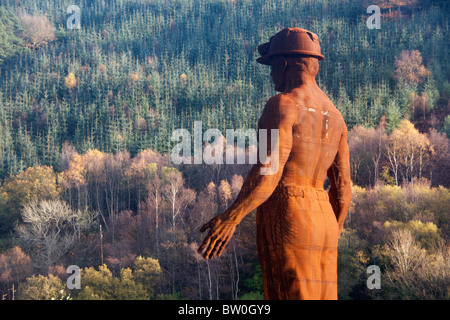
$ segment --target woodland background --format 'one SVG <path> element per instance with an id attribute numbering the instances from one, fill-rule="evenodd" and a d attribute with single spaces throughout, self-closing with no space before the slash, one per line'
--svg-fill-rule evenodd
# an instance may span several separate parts
<path id="1" fill-rule="evenodd" d="M 349 129 L 353 190 L 352 205 L 339 244 L 339 299 L 450 299 L 450 197 L 449 186 L 450 90 L 448 4 L 444 1 L 357 1 L 335 0 L 302 1 L 270 0 L 138 0 L 61 1 L 2 0 L 0 10 L 0 298 L 11 299 L 262 299 L 262 279 L 256 252 L 254 212 L 244 219 L 221 258 L 207 262 L 195 252 L 203 237 L 198 231 L 201 225 L 230 205 L 240 190 L 250 165 L 173 165 L 170 160 L 171 133 L 179 127 L 193 132 L 193 121 L 203 121 L 203 129 L 254 129 L 267 99 L 275 94 L 267 67 L 256 64 L 257 46 L 284 27 L 302 27 L 318 34 L 325 59 L 321 61 L 318 82 L 343 115 Z M 366 268 L 373 263 L 381 268 L 382 290 L 368 290 Z M 66 286 L 68 265 L 81 266 L 81 290 L 69 290 Z M 382 9 L 381 29 L 368 29 L 366 8 L 373 3 Z M 74 4 L 81 8 L 81 29 L 67 30 L 67 7 Z"/>

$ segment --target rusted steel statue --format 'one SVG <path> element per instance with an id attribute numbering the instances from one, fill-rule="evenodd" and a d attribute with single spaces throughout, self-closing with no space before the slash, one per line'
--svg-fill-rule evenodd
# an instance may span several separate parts
<path id="1" fill-rule="evenodd" d="M 258 50 L 261 55 L 256 61 L 270 66 L 272 79 L 275 85 L 275 90 L 281 92 L 268 100 L 258 124 L 258 129 L 268 129 L 270 143 L 270 129 L 278 129 L 278 171 L 271 175 L 261 175 L 261 169 L 269 165 L 259 162 L 252 167 L 235 202 L 223 213 L 216 216 L 203 226 L 200 231 L 210 230 L 198 251 L 211 260 L 215 255 L 219 256 L 240 222 L 252 210 L 257 209 L 257 241 L 258 253 L 263 275 L 265 299 L 337 299 L 337 252 L 338 238 L 347 215 L 351 198 L 351 186 L 347 129 L 342 115 L 316 83 L 315 78 L 319 69 L 319 60 L 323 60 L 317 35 L 304 29 L 286 28 L 274 35 L 269 42 L 259 46 Z M 331 183 L 329 191 L 324 190 L 324 183 L 327 175 Z"/>

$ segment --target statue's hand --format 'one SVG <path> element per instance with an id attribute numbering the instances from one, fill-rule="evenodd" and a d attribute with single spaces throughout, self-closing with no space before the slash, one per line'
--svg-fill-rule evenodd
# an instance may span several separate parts
<path id="1" fill-rule="evenodd" d="M 201 253 L 207 245 L 207 248 L 202 256 L 206 259 L 213 259 L 214 255 L 220 256 L 224 248 L 234 233 L 236 228 L 236 224 L 226 220 L 224 214 L 220 214 L 213 218 L 200 229 L 200 232 L 204 232 L 208 229 L 210 229 L 207 236 L 199 248 L 197 253 Z"/>

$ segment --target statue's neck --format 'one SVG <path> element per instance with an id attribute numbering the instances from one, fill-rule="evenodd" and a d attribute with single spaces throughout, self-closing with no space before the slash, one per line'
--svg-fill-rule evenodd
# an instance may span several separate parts
<path id="1" fill-rule="evenodd" d="M 315 90 L 319 88 L 314 76 L 308 75 L 309 74 L 292 75 L 286 74 L 285 84 L 284 88 L 284 92 L 289 92 L 296 88 L 298 88 L 302 87 L 309 90 Z"/>

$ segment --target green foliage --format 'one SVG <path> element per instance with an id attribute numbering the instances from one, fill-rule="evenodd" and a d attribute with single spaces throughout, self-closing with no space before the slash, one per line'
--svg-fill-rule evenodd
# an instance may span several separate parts
<path id="1" fill-rule="evenodd" d="M 253 292 L 243 294 L 239 299 L 242 300 L 264 300 L 264 294 L 261 292 L 255 292 L 251 291 Z"/>
<path id="2" fill-rule="evenodd" d="M 355 298 L 360 299 L 364 296 L 364 292 L 360 292 L 356 293 L 351 291 L 358 285 L 363 282 L 366 277 L 365 272 L 369 262 L 367 241 L 360 239 L 357 234 L 356 231 L 349 228 L 344 228 L 339 238 L 338 255 L 338 291 L 339 299 L 348 299 Z"/>
<path id="3" fill-rule="evenodd" d="M 34 275 L 31 277 L 27 278 L 25 282 L 21 284 L 20 291 L 19 299 L 24 300 L 59 300 L 67 298 L 67 294 L 64 289 L 62 281 L 57 277 L 53 275 L 43 276 L 45 275 Z"/>
<path id="4" fill-rule="evenodd" d="M 450 115 L 448 115 L 445 117 L 444 126 L 444 131 L 447 137 L 450 139 Z"/>
<path id="5" fill-rule="evenodd" d="M 106 265 L 100 266 L 98 270 L 92 267 L 85 268 L 81 270 L 82 284 L 81 290 L 74 293 L 75 299 L 82 300 L 146 300 L 154 297 L 155 288 L 159 282 L 162 272 L 158 260 L 139 256 L 134 263 L 134 270 L 127 268 L 121 268 L 119 277 L 115 277 Z"/>
<path id="6" fill-rule="evenodd" d="M 263 289 L 262 284 L 263 283 L 262 276 L 262 271 L 260 266 L 259 264 L 254 267 L 255 272 L 252 277 L 249 277 L 244 280 L 244 284 L 246 288 L 249 292 L 250 296 L 256 296 L 256 297 L 263 293 Z M 244 300 L 244 296 L 240 298 Z"/>
<path id="7" fill-rule="evenodd" d="M 386 130 L 389 135 L 399 124 L 401 122 L 402 116 L 400 109 L 395 101 L 395 100 L 391 101 L 390 101 L 386 109 Z"/>
<path id="8" fill-rule="evenodd" d="M 156 300 L 183 300 L 180 293 L 178 292 L 174 292 L 176 293 L 166 294 L 159 294 L 156 296 Z"/>
<path id="9" fill-rule="evenodd" d="M 156 285 L 158 284 L 162 275 L 162 271 L 158 260 L 152 258 L 146 257 L 138 256 L 135 261 L 134 266 L 134 270 L 133 275 L 135 279 L 138 283 L 142 284 L 144 288 L 148 293 L 150 297 L 153 297 L 154 295 Z"/>
<path id="10" fill-rule="evenodd" d="M 0 10 L 0 66 L 7 60 L 19 54 L 24 50 L 25 44 L 23 40 L 20 36 L 22 29 L 17 19 L 11 11 L 1 5 Z"/>
<path id="11" fill-rule="evenodd" d="M 114 277 L 106 265 L 101 265 L 97 271 L 92 267 L 82 269 L 80 273 L 82 278 L 82 289 L 78 292 L 74 293 L 74 299 L 79 300 L 145 300 L 149 298 L 148 294 L 141 283 L 136 283 L 132 270 L 128 268 L 121 269 L 119 277 Z"/>
<path id="12" fill-rule="evenodd" d="M 100 266 L 98 272 L 94 267 L 85 268 L 80 271 L 80 274 L 83 280 L 82 283 L 82 287 L 80 291 L 75 293 L 75 299 L 86 300 L 107 300 L 112 298 L 114 293 L 113 282 L 113 277 L 111 272 L 106 265 Z"/>
<path id="13" fill-rule="evenodd" d="M 175 0 L 168 4 L 163 1 L 138 1 L 126 0 L 107 2 L 83 0 L 78 4 L 82 9 L 82 29 L 66 30 L 66 3 L 56 0 L 41 2 L 22 0 L 20 6 L 24 12 L 47 14 L 50 25 L 55 26 L 56 42 L 19 56 L 14 48 L 23 45 L 16 34 L 17 22 L 9 12 L 18 10 L 19 2 L 8 1 L 2 8 L 3 33 L 8 44 L 7 55 L 18 55 L 18 61 L 4 66 L 0 79 L 0 132 L 5 138 L 0 143 L 0 178 L 16 173 L 36 163 L 56 167 L 63 142 L 70 141 L 81 153 L 93 148 L 109 153 L 127 149 L 133 155 L 147 148 L 161 152 L 169 152 L 174 143 L 169 139 L 174 128 L 191 129 L 194 121 L 202 121 L 205 129 L 215 127 L 223 132 L 228 128 L 255 128 L 265 102 L 275 93 L 270 84 L 269 68 L 256 64 L 257 46 L 282 27 L 296 26 L 312 30 L 318 34 L 325 57 L 321 64 L 318 79 L 321 85 L 342 112 L 350 129 L 357 124 L 375 126 L 383 114 L 387 115 L 388 132 L 394 128 L 408 108 L 409 93 L 402 87 L 397 87 L 392 79 L 395 57 L 403 50 L 420 52 L 423 62 L 441 91 L 450 70 L 444 47 L 448 33 L 448 17 L 441 8 L 426 5 L 415 15 L 405 14 L 402 19 L 384 19 L 381 30 L 368 30 L 360 2 L 329 0 L 303 2 L 260 0 L 255 1 Z M 413 90 L 427 92 L 429 98 L 437 96 L 431 84 Z M 75 81 L 64 82 L 67 74 L 73 74 Z"/>
<path id="14" fill-rule="evenodd" d="M 376 237 L 385 237 L 377 232 L 381 232 L 381 225 L 386 221 L 395 221 L 406 224 L 411 223 L 410 227 L 420 228 L 414 220 L 422 221 L 424 224 L 429 223 L 425 229 L 430 231 L 432 226 L 436 226 L 439 228 L 435 232 L 445 239 L 450 235 L 448 214 L 450 206 L 450 194 L 449 189 L 441 187 L 433 188 L 425 184 L 415 183 L 405 187 L 386 185 L 376 187 L 370 189 L 366 189 L 354 186 L 352 194 L 352 205 L 350 209 L 351 221 L 348 225 L 357 230 L 360 237 L 364 239 L 370 239 L 370 242 L 379 241 Z M 436 239 L 434 235 L 431 242 L 435 243 Z"/>
<path id="15" fill-rule="evenodd" d="M 428 105 L 429 105 L 429 109 L 432 110 L 437 106 L 437 103 L 439 99 L 439 92 L 435 84 L 435 82 L 432 78 L 428 78 L 428 79 L 424 86 L 424 92 L 426 93 Z"/>

